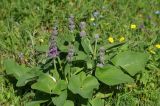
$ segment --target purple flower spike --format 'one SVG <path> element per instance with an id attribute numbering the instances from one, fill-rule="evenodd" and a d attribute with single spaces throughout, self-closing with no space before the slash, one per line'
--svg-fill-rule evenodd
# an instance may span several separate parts
<path id="1" fill-rule="evenodd" d="M 86 33 L 83 29 L 80 33 L 80 37 L 82 37 L 86 36 Z"/>
<path id="2" fill-rule="evenodd" d="M 59 53 L 58 52 L 56 41 L 56 38 L 58 34 L 58 30 L 57 27 L 53 27 L 53 29 L 52 34 L 50 38 L 50 43 L 49 41 L 50 44 L 48 54 L 49 57 L 56 58 L 57 57 Z"/>
<path id="3" fill-rule="evenodd" d="M 72 33 L 75 28 L 74 16 L 72 15 L 71 14 L 68 20 L 69 22 L 69 29 Z"/>
<path id="4" fill-rule="evenodd" d="M 50 49 L 48 55 L 50 56 L 48 57 L 53 57 L 53 58 L 57 57 L 58 53 L 57 47 L 54 47 Z"/>
<path id="5" fill-rule="evenodd" d="M 99 64 L 98 62 L 97 66 L 102 67 L 103 67 L 103 66 L 105 62 L 105 48 L 104 47 L 100 47 L 99 52 Z"/>
<path id="6" fill-rule="evenodd" d="M 84 30 L 86 27 L 86 23 L 84 22 L 80 22 L 80 25 L 79 26 L 81 30 Z"/>
<path id="7" fill-rule="evenodd" d="M 73 46 L 70 46 L 69 51 L 68 49 L 68 54 L 66 58 L 67 61 L 70 62 L 73 60 L 74 52 Z"/>
<path id="8" fill-rule="evenodd" d="M 95 34 L 95 39 L 99 39 L 99 34 Z"/>

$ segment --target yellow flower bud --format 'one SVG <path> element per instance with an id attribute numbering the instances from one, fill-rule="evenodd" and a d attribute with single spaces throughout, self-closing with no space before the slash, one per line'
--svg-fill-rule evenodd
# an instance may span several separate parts
<path id="1" fill-rule="evenodd" d="M 124 37 L 120 37 L 119 42 L 121 42 L 125 41 L 125 38 Z"/>
<path id="2" fill-rule="evenodd" d="M 155 47 L 159 49 L 160 49 L 160 44 L 156 44 Z"/>
<path id="3" fill-rule="evenodd" d="M 134 24 L 131 24 L 130 28 L 132 29 L 136 29 L 138 27 Z"/>
<path id="4" fill-rule="evenodd" d="M 89 19 L 91 20 L 89 21 L 94 21 L 96 19 L 93 17 Z"/>
<path id="5" fill-rule="evenodd" d="M 110 43 L 114 43 L 114 41 L 113 37 L 109 37 L 108 40 Z"/>

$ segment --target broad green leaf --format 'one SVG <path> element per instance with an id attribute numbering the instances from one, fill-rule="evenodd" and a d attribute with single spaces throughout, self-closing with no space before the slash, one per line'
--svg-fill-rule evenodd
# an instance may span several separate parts
<path id="1" fill-rule="evenodd" d="M 57 106 L 64 106 L 65 102 L 67 98 L 67 90 L 66 90 L 62 92 L 59 96 L 55 97 L 52 98 L 53 103 Z"/>
<path id="2" fill-rule="evenodd" d="M 146 63 L 148 59 L 147 60 L 147 55 L 144 53 L 129 51 L 125 51 L 127 52 L 122 52 L 117 55 L 112 59 L 112 63 L 117 66 L 120 66 L 124 69 L 131 75 L 133 76 L 139 72 L 143 70 L 144 70 L 145 66 Z"/>
<path id="3" fill-rule="evenodd" d="M 6 60 L 5 59 L 4 65 L 6 69 L 6 73 L 10 75 L 12 75 L 18 80 L 16 86 L 18 86 L 18 87 L 26 85 L 28 82 L 34 80 L 34 78 L 38 76 L 38 75 L 42 73 L 38 68 L 29 68 L 22 65 L 17 64 L 16 62 L 10 59 Z"/>
<path id="4" fill-rule="evenodd" d="M 57 94 L 59 95 L 63 90 L 67 89 L 67 84 L 65 80 L 58 80 L 56 83 L 55 87 L 52 92 L 52 93 Z"/>
<path id="5" fill-rule="evenodd" d="M 25 104 L 25 106 L 40 106 L 41 103 L 44 103 L 48 101 L 46 100 L 41 100 L 39 101 L 32 101 Z"/>
<path id="6" fill-rule="evenodd" d="M 104 106 L 104 100 L 103 100 L 99 98 L 95 98 L 89 101 L 91 105 L 92 106 Z"/>
<path id="7" fill-rule="evenodd" d="M 20 76 L 17 80 L 18 80 L 16 86 L 18 86 L 18 87 L 26 85 L 27 83 L 36 79 L 37 79 L 36 76 L 37 78 L 40 74 L 44 73 L 42 71 L 35 67 L 31 69 L 23 75 Z"/>
<path id="8" fill-rule="evenodd" d="M 52 93 L 52 91 L 55 87 L 56 83 L 56 80 L 53 78 L 51 78 L 53 77 L 48 74 L 43 74 L 39 76 L 39 78 L 36 83 L 34 83 L 31 87 L 32 89 L 36 89 L 47 93 Z"/>
<path id="9" fill-rule="evenodd" d="M 83 37 L 81 40 L 82 48 L 83 46 L 84 51 L 88 54 L 92 53 L 93 55 L 93 50 L 91 46 L 90 40 L 86 37 Z"/>
<path id="10" fill-rule="evenodd" d="M 36 76 L 33 74 L 25 73 L 27 74 L 20 76 L 22 77 L 19 77 L 16 85 L 17 87 L 24 86 L 30 81 L 32 81 Z"/>
<path id="11" fill-rule="evenodd" d="M 10 59 L 8 59 L 4 61 L 4 66 L 6 70 L 6 72 L 8 75 L 12 75 L 17 79 L 23 75 L 30 70 L 30 69 L 24 66 L 17 64 L 14 60 Z"/>
<path id="12" fill-rule="evenodd" d="M 64 106 L 74 106 L 74 105 L 73 101 L 69 100 L 66 100 L 64 104 Z"/>
<path id="13" fill-rule="evenodd" d="M 68 87 L 73 93 L 78 94 L 85 98 L 91 98 L 93 93 L 94 88 L 95 89 L 98 89 L 99 88 L 99 84 L 96 78 L 90 75 L 85 76 L 87 75 L 83 72 L 79 73 L 78 75 L 74 75 L 70 78 Z"/>
<path id="14" fill-rule="evenodd" d="M 52 73 L 54 78 L 57 80 L 59 80 L 60 79 L 59 74 L 57 70 L 53 70 L 52 68 L 51 73 Z"/>
<path id="15" fill-rule="evenodd" d="M 124 83 L 134 82 L 134 80 L 128 75 L 124 73 L 123 72 L 123 71 L 116 67 L 111 65 L 107 65 L 109 66 L 105 66 L 101 68 L 102 67 L 97 67 L 96 70 L 95 74 L 98 79 L 104 83 L 108 85 L 115 85 L 119 84 Z"/>
<path id="16" fill-rule="evenodd" d="M 81 51 L 80 50 L 77 54 L 77 56 L 74 56 L 74 60 L 86 60 L 88 56 L 86 56 L 88 55 L 83 52 Z"/>

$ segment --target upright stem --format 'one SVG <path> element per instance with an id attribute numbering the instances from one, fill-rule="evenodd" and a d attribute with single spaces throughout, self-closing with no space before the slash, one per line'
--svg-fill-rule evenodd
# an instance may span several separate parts
<path id="1" fill-rule="evenodd" d="M 54 60 L 54 67 L 57 72 L 56 62 L 54 58 L 53 62 Z"/>
<path id="2" fill-rule="evenodd" d="M 57 57 L 60 67 L 60 71 L 61 70 L 63 69 L 61 63 L 61 61 L 59 57 Z"/>
<path id="3" fill-rule="evenodd" d="M 94 61 L 96 58 L 96 52 L 97 42 L 97 38 L 95 42 L 94 52 L 93 57 L 94 55 Z"/>

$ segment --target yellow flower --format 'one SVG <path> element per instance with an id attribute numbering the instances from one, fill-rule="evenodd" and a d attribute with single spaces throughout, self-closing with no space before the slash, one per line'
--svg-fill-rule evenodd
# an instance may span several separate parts
<path id="1" fill-rule="evenodd" d="M 138 27 L 134 24 L 131 24 L 130 28 L 132 29 L 136 29 Z"/>
<path id="2" fill-rule="evenodd" d="M 113 37 L 109 37 L 108 40 L 110 43 L 114 43 L 114 41 Z"/>
<path id="3" fill-rule="evenodd" d="M 125 38 L 124 37 L 120 37 L 119 42 L 121 42 L 125 41 Z"/>
<path id="4" fill-rule="evenodd" d="M 156 44 L 155 47 L 159 49 L 160 49 L 160 44 Z"/>
<path id="5" fill-rule="evenodd" d="M 94 21 L 96 19 L 93 17 L 89 19 L 91 20 L 89 21 Z"/>
<path id="6" fill-rule="evenodd" d="M 43 39 L 39 39 L 39 42 L 43 43 L 45 41 Z"/>

